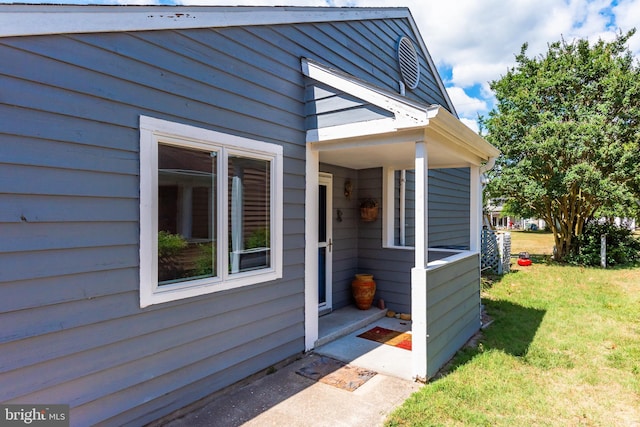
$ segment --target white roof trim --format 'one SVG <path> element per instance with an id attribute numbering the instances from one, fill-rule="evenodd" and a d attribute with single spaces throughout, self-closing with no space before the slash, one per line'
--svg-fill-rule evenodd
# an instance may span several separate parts
<path id="1" fill-rule="evenodd" d="M 73 6 L 51 5 L 0 5 L 0 37 L 54 34 L 157 30 L 169 29 L 214 28 L 255 25 L 267 25 L 375 19 L 406 18 L 412 20 L 410 12 L 406 7 L 384 8 L 347 8 L 325 7 L 247 6 L 224 7 L 208 6 Z"/>
<path id="2" fill-rule="evenodd" d="M 400 128 L 404 122 L 408 126 L 415 126 L 424 125 L 426 120 L 425 111 L 429 106 L 415 102 L 389 91 L 383 90 L 353 76 L 335 69 L 330 68 L 317 62 L 306 58 L 301 58 L 301 65 L 303 74 L 313 79 L 321 82 L 341 91 L 352 95 L 367 102 L 386 110 L 394 114 L 396 119 L 399 123 Z"/>
<path id="3" fill-rule="evenodd" d="M 307 131 L 307 142 L 313 142 L 331 140 L 338 138 L 353 138 L 365 136 L 362 131 L 366 131 L 366 135 L 386 134 L 397 130 L 396 121 L 394 118 L 379 119 L 333 126 L 323 127 L 319 129 L 312 129 Z"/>
<path id="4" fill-rule="evenodd" d="M 423 130 L 426 137 L 432 137 L 449 145 L 455 147 L 461 157 L 471 154 L 485 160 L 498 156 L 500 152 L 463 123 L 454 115 L 441 106 L 421 104 L 410 99 L 375 86 L 348 74 L 331 68 L 311 59 L 301 58 L 301 67 L 304 75 L 355 97 L 384 109 L 394 114 L 394 118 L 315 129 L 307 131 L 307 143 L 335 143 L 339 141 L 346 142 L 351 139 L 360 139 L 364 136 L 384 135 L 388 138 L 390 134 L 418 129 Z"/>
<path id="5" fill-rule="evenodd" d="M 496 157 L 500 154 L 500 151 L 463 123 L 455 116 L 444 108 L 438 106 L 438 108 L 429 111 L 429 125 L 425 130 L 425 135 L 437 134 L 444 138 L 448 143 L 453 144 L 486 160 Z"/>

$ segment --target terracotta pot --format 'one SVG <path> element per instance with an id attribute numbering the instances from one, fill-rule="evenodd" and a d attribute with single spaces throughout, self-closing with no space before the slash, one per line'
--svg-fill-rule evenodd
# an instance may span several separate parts
<path id="1" fill-rule="evenodd" d="M 352 293 L 358 308 L 362 310 L 368 310 L 372 305 L 376 289 L 376 284 L 371 274 L 356 274 L 355 278 L 352 282 Z"/>

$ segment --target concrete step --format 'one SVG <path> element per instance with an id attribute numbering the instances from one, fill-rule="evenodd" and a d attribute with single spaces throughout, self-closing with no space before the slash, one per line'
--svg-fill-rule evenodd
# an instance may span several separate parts
<path id="1" fill-rule="evenodd" d="M 367 310 L 361 310 L 353 306 L 349 306 L 334 311 L 319 318 L 319 337 L 315 344 L 315 348 L 336 340 L 368 325 L 385 316 L 388 309 L 380 309 L 376 307 L 372 307 Z"/>

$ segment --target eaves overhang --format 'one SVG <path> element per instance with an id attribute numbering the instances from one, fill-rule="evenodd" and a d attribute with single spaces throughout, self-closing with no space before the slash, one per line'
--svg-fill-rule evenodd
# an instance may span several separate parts
<path id="1" fill-rule="evenodd" d="M 442 106 L 423 104 L 396 93 L 373 85 L 363 80 L 310 59 L 301 58 L 302 73 L 309 78 L 327 85 L 392 113 L 391 117 L 318 128 L 307 130 L 307 142 L 313 149 L 321 152 L 324 161 L 358 169 L 378 166 L 409 167 L 414 161 L 414 143 L 420 141 L 426 141 L 429 148 L 430 167 L 461 167 L 473 165 L 478 166 L 499 155 L 499 150 L 490 144 L 463 123 L 454 115 Z"/>
<path id="2" fill-rule="evenodd" d="M 410 11 L 405 7 L 381 7 L 351 8 L 328 7 L 272 6 L 193 6 L 79 5 L 27 5 L 12 4 L 0 6 L 0 37 L 26 36 L 35 35 L 137 31 L 235 27 L 257 25 L 272 25 L 381 19 L 406 18 L 412 21 Z"/>

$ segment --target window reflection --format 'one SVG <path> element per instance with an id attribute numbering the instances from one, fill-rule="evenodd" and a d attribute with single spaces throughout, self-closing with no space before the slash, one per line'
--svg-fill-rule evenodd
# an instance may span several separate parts
<path id="1" fill-rule="evenodd" d="M 233 274 L 250 270 L 271 267 L 271 244 L 270 240 L 271 214 L 270 200 L 271 182 L 270 161 L 231 155 L 228 160 L 228 181 L 229 195 L 228 206 L 229 272 Z"/>
<path id="2" fill-rule="evenodd" d="M 158 148 L 158 285 L 166 285 L 177 281 L 192 280 L 216 275 L 215 237 L 216 205 L 215 188 L 216 170 L 215 153 L 161 144 Z"/>

